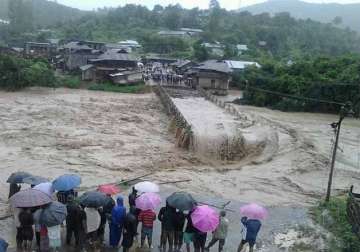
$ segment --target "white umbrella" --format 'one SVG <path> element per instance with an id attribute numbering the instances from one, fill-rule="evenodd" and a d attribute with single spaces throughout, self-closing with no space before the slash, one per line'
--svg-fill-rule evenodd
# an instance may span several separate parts
<path id="1" fill-rule="evenodd" d="M 136 184 L 135 183 L 135 188 L 138 192 L 143 193 L 158 193 L 160 190 L 158 185 L 152 182 L 146 181 L 142 182 L 140 182 Z"/>
<path id="2" fill-rule="evenodd" d="M 45 193 L 50 196 L 52 196 L 54 192 L 53 186 L 52 183 L 48 182 L 44 182 L 46 183 L 42 183 L 37 185 L 32 189 L 38 190 Z"/>

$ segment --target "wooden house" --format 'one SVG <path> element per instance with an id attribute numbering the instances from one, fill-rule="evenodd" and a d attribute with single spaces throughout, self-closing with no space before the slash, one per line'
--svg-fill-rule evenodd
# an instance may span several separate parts
<path id="1" fill-rule="evenodd" d="M 192 77 L 193 81 L 193 85 L 196 87 L 200 87 L 211 92 L 212 94 L 219 95 L 227 95 L 229 87 L 229 84 L 231 80 L 231 76 L 232 70 L 225 61 L 219 60 L 209 60 L 199 64 L 198 66 L 194 67 L 189 71 L 188 76 Z"/>
<path id="2" fill-rule="evenodd" d="M 61 49 L 61 50 L 64 60 L 64 64 L 65 70 L 73 71 L 78 69 L 82 66 L 87 65 L 89 60 L 98 58 L 99 56 L 102 52 L 98 50 L 95 50 L 87 45 L 86 45 L 81 42 L 71 42 L 67 44 Z"/>
<path id="3" fill-rule="evenodd" d="M 188 70 L 196 65 L 196 63 L 189 60 L 178 60 L 175 62 L 170 64 L 170 67 L 171 65 L 173 71 L 180 75 L 182 75 Z"/>

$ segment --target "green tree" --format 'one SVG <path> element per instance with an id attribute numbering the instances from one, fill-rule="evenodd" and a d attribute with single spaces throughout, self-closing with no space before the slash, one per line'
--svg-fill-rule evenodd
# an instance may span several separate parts
<path id="1" fill-rule="evenodd" d="M 30 31 L 33 29 L 33 20 L 32 3 L 31 1 L 17 0 L 12 0 L 9 2 L 8 11 L 10 21 L 11 31 L 16 34 L 20 34 L 25 32 Z"/>
<path id="2" fill-rule="evenodd" d="M 209 54 L 207 50 L 201 43 L 201 41 L 198 41 L 194 43 L 193 48 L 194 58 L 198 60 L 199 61 L 204 61 L 208 59 L 209 58 Z"/>

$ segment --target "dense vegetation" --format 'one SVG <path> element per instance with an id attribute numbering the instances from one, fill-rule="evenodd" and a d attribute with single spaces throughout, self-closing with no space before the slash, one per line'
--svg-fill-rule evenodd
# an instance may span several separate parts
<path id="1" fill-rule="evenodd" d="M 318 2 L 308 2 L 297 0 L 271 0 L 269 1 L 241 8 L 241 11 L 248 11 L 254 14 L 259 14 L 267 12 L 274 14 L 282 12 L 288 12 L 294 17 L 300 19 L 310 19 L 318 21 L 325 23 L 329 23 L 334 22 L 341 27 L 350 27 L 350 29 L 360 32 L 360 18 L 359 14 L 360 10 L 360 3 L 346 4 L 342 4 L 342 1 L 336 1 L 339 3 L 331 3 L 327 0 L 326 4 Z"/>
<path id="2" fill-rule="evenodd" d="M 281 64 L 272 61 L 264 62 L 261 68 L 247 68 L 244 73 L 237 76 L 234 80 L 236 85 L 247 86 L 244 97 L 246 103 L 261 106 L 266 106 L 283 110 L 306 111 L 338 112 L 339 105 L 299 99 L 295 99 L 278 95 L 273 93 L 264 92 L 260 89 L 292 95 L 298 97 L 305 97 L 342 103 L 350 100 L 355 106 L 360 100 L 360 57 L 356 56 L 344 56 L 340 57 L 320 57 L 312 59 L 306 59 L 287 64 Z"/>
<path id="3" fill-rule="evenodd" d="M 319 206 L 313 208 L 312 212 L 314 216 L 315 221 L 323 226 L 330 231 L 334 235 L 330 239 L 328 246 L 332 252 L 347 252 L 360 251 L 360 241 L 356 235 L 353 232 L 351 225 L 348 220 L 347 216 L 346 205 L 346 198 L 332 198 L 329 203 L 320 203 Z"/>
<path id="4" fill-rule="evenodd" d="M 4 55 L 0 55 L 0 89 L 6 90 L 13 91 L 23 88 L 36 85 L 39 86 L 53 86 L 56 82 L 53 71 L 45 61 L 39 60 L 30 60 L 9 56 Z"/>

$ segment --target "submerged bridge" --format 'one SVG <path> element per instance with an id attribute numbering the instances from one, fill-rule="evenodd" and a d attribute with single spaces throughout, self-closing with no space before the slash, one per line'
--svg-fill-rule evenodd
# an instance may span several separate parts
<path id="1" fill-rule="evenodd" d="M 239 160 L 243 158 L 248 154 L 249 148 L 248 144 L 243 136 L 241 129 L 250 126 L 251 122 L 244 120 L 234 107 L 218 99 L 204 90 L 196 90 L 185 87 L 163 86 L 158 85 L 155 89 L 165 107 L 167 112 L 172 117 L 170 129 L 175 133 L 177 141 L 177 146 L 191 150 L 205 157 L 218 160 Z"/>

